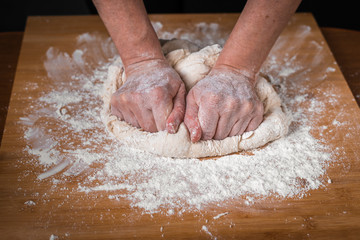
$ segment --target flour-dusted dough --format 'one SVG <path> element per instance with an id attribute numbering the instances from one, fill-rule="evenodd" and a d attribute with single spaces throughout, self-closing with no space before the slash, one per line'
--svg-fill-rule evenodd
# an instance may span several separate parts
<path id="1" fill-rule="evenodd" d="M 214 156 L 219 156 L 260 147 L 287 134 L 289 125 L 289 120 L 286 114 L 282 111 L 281 104 L 281 100 L 271 85 L 262 77 L 258 77 L 256 87 L 256 91 L 260 99 L 264 105 L 264 120 L 255 131 L 247 132 L 240 136 L 227 137 L 223 140 L 209 140 L 192 143 L 186 127 L 183 122 L 176 134 L 170 134 L 165 131 L 154 133 L 145 132 L 138 128 L 133 127 L 124 121 L 120 121 L 117 117 L 111 114 L 110 105 L 111 95 L 126 81 L 123 67 L 119 58 L 108 70 L 108 78 L 106 82 L 103 95 L 104 107 L 102 113 L 103 120 L 108 130 L 118 139 L 124 144 L 130 147 L 146 151 L 163 156 L 169 157 L 188 158 Z M 194 52 L 194 47 L 191 47 L 179 49 L 179 41 L 175 45 L 176 50 L 166 48 L 166 57 L 170 64 L 179 74 L 184 81 L 188 91 L 193 86 L 201 79 L 206 76 L 215 62 L 222 49 L 219 45 L 215 44 Z"/>

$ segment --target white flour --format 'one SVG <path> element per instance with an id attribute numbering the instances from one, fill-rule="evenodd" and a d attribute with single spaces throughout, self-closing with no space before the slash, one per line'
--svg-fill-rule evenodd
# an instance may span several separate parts
<path id="1" fill-rule="evenodd" d="M 203 231 L 209 236 L 212 237 L 210 238 L 216 240 L 217 238 L 213 236 L 213 234 L 208 230 L 207 226 L 203 225 L 201 229 Z"/>
<path id="2" fill-rule="evenodd" d="M 322 43 L 312 43 L 319 54 L 315 56 L 310 66 L 302 66 L 301 58 L 294 54 L 304 43 L 304 39 L 311 36 L 311 29 L 306 26 L 301 26 L 293 39 L 280 38 L 263 67 L 262 71 L 269 75 L 271 81 L 275 85 L 293 120 L 288 136 L 269 144 L 263 148 L 253 151 L 249 154 L 232 155 L 210 160 L 163 158 L 133 149 L 123 147 L 106 132 L 100 117 L 102 105 L 100 97 L 104 81 L 107 76 L 107 68 L 116 57 L 116 50 L 109 39 L 99 35 L 86 33 L 78 37 L 76 48 L 71 55 L 52 47 L 48 50 L 44 64 L 52 90 L 30 101 L 32 112 L 20 118 L 19 122 L 24 128 L 24 137 L 28 144 L 26 151 L 30 154 L 33 163 L 41 166 L 43 172 L 38 175 L 39 180 L 53 178 L 54 188 L 60 182 L 67 182 L 67 176 L 83 176 L 76 189 L 89 195 L 102 191 L 113 201 L 130 200 L 132 207 L 137 207 L 148 213 L 159 212 L 169 215 L 195 209 L 200 210 L 211 204 L 226 206 L 225 201 L 238 198 L 240 204 L 249 205 L 269 197 L 285 198 L 305 196 L 309 190 L 316 189 L 332 181 L 326 177 L 326 169 L 332 158 L 330 151 L 321 143 L 324 139 L 315 139 L 312 135 L 311 122 L 326 111 L 324 103 L 314 97 L 310 97 L 309 88 L 305 87 L 295 94 L 296 86 L 300 81 L 311 83 L 307 75 L 316 66 L 320 79 L 337 69 L 327 66 L 322 67 Z M 226 37 L 218 33 L 218 24 L 197 24 L 194 31 L 200 34 L 200 38 L 195 39 L 195 34 L 185 33 L 180 29 L 172 33 L 161 31 L 162 23 L 153 23 L 160 37 L 181 37 L 203 45 L 225 42 Z M 336 87 L 332 92 L 326 93 L 329 101 L 337 102 Z M 316 130 L 320 136 L 328 137 L 327 125 Z M 290 54 L 281 55 L 277 51 L 286 45 Z M 38 84 L 28 83 L 28 89 L 36 89 Z M 339 126 L 342 121 L 334 120 L 333 125 Z M 203 231 L 211 235 L 204 226 Z M 69 191 L 58 188 L 57 191 Z"/>

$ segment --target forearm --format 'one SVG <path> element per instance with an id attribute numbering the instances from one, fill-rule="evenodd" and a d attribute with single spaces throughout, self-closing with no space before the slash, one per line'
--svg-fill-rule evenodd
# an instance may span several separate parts
<path id="1" fill-rule="evenodd" d="M 225 45 L 223 50 L 217 61 L 216 66 L 217 67 L 225 66 L 244 71 L 246 75 L 251 75 L 248 77 L 253 77 L 260 69 L 262 64 L 266 58 L 276 40 L 299 5 L 302 0 L 248 0 L 248 1 L 235 26 Z"/>
<path id="2" fill-rule="evenodd" d="M 126 69 L 129 65 L 146 60 L 157 59 L 164 59 L 159 41 L 148 17 L 144 6 L 142 0 L 93 0 L 96 7 L 107 29 L 119 52 L 121 58 Z"/>

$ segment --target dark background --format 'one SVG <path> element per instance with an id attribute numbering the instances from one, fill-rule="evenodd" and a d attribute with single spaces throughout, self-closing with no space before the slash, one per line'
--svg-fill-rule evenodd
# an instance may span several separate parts
<path id="1" fill-rule="evenodd" d="M 36 15 L 78 15 L 97 14 L 96 10 L 91 0 L 59 0 L 55 1 L 45 0 L 8 0 L 0 2 L 0 32 L 13 31 L 23 31 L 25 26 L 27 16 Z M 348 0 L 344 1 L 318 0 L 303 0 L 297 12 L 312 12 L 320 27 L 331 27 L 360 30 L 360 22 L 359 9 L 357 1 L 352 1 Z M 214 13 L 241 12 L 246 1 L 232 0 L 210 1 L 212 0 L 144 0 L 148 13 Z"/>

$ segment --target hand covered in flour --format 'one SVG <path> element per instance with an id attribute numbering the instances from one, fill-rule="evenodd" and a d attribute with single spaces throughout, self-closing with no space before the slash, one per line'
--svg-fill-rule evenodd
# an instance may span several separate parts
<path id="1" fill-rule="evenodd" d="M 255 83 L 254 77 L 247 77 L 239 71 L 230 68 L 222 67 L 212 69 L 208 76 L 198 82 L 189 92 L 187 96 L 187 101 L 186 112 L 184 121 L 189 131 L 192 142 L 196 142 L 201 139 L 206 140 L 213 139 L 220 140 L 230 136 L 240 135 L 245 131 L 250 131 L 255 130 L 262 121 L 263 117 L 263 107 L 262 103 L 258 98 L 254 89 Z"/>
<path id="2" fill-rule="evenodd" d="M 155 59 L 132 64 L 125 69 L 126 77 L 126 82 L 113 95 L 111 99 L 111 108 L 112 114 L 136 127 L 140 127 L 144 130 L 150 132 L 162 131 L 166 129 L 169 133 L 176 133 L 180 124 L 183 120 L 185 111 L 185 96 L 186 90 L 183 82 L 180 78 L 176 71 L 169 66 L 165 59 Z"/>

